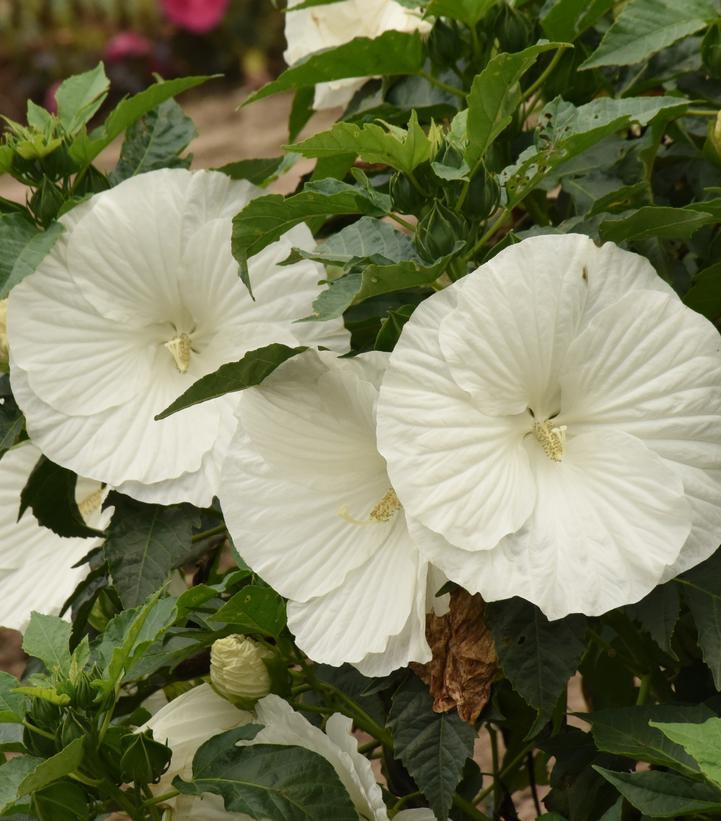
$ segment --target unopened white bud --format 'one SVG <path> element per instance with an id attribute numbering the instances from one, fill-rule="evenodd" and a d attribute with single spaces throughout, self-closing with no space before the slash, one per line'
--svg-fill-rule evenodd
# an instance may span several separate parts
<path id="1" fill-rule="evenodd" d="M 231 635 L 214 642 L 211 649 L 210 676 L 212 685 L 219 694 L 233 703 L 246 709 L 251 708 L 253 703 L 268 694 L 271 688 L 270 676 L 264 661 L 272 656 L 272 652 L 252 639 L 242 635 Z"/>

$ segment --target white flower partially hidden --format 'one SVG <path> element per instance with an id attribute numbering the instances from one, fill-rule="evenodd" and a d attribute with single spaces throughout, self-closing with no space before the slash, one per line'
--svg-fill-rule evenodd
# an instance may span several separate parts
<path id="1" fill-rule="evenodd" d="M 289 65 L 293 65 L 314 52 L 343 45 L 357 37 L 375 38 L 387 31 L 395 30 L 408 33 L 418 30 L 425 33 L 431 29 L 430 22 L 422 20 L 420 11 L 407 8 L 392 0 L 343 0 L 329 5 L 322 5 L 298 11 L 290 11 L 286 14 L 285 33 L 287 44 L 284 58 Z M 370 78 L 365 77 L 344 79 L 318 84 L 315 90 L 314 109 L 319 110 L 347 105 L 355 93 Z M 289 8 L 299 4 L 302 0 L 290 0 Z"/>
<path id="2" fill-rule="evenodd" d="M 11 292 L 8 319 L 13 393 L 26 416 L 29 435 L 54 462 L 114 486 L 136 499 L 167 504 L 184 501 L 207 506 L 216 492 L 222 460 L 235 429 L 238 394 L 230 394 L 157 422 L 153 417 L 202 376 L 256 348 L 275 342 L 345 347 L 347 337 L 340 322 L 292 324 L 309 311 L 323 273 L 315 263 L 303 262 L 281 268 L 292 246 L 313 247 L 313 240 L 306 226 L 298 226 L 249 261 L 256 302 L 238 278 L 238 267 L 230 250 L 231 219 L 258 191 L 244 181 L 236 182 L 219 173 L 167 169 L 136 176 L 78 206 L 61 219 L 66 229 L 40 267 Z"/>
<path id="3" fill-rule="evenodd" d="M 382 675 L 411 661 L 428 661 L 431 654 L 425 638 L 428 567 L 409 533 L 405 515 L 391 487 L 383 458 L 378 454 L 375 432 L 375 402 L 387 354 L 373 353 L 342 360 L 329 353 L 307 352 L 283 364 L 263 385 L 245 392 L 239 407 L 240 429 L 226 460 L 219 499 L 230 531 L 242 558 L 289 601 L 288 622 L 299 646 L 314 660 L 334 665 L 351 662 L 367 675 Z"/>
<path id="4" fill-rule="evenodd" d="M 0 556 L 0 584 L 2 588 L 0 599 L 0 626 L 20 630 L 25 630 L 33 610 L 48 615 L 58 615 L 79 582 L 88 574 L 88 564 L 76 568 L 72 567 L 89 552 L 102 544 L 102 538 L 64 538 L 38 523 L 31 509 L 27 509 L 18 522 L 21 493 L 31 472 L 42 455 L 30 442 L 24 442 L 5 453 L 0 461 L 0 538 L 2 545 Z M 104 531 L 112 518 L 113 509 L 100 510 L 108 491 L 97 482 L 79 478 L 76 485 L 76 501 L 87 526 Z"/>
<path id="5" fill-rule="evenodd" d="M 422 303 L 404 328 L 381 389 L 378 409 L 379 443 L 397 493 L 428 556 L 452 579 L 489 601 L 518 595 L 536 603 L 550 619 L 577 612 L 595 615 L 641 598 L 658 583 L 707 558 L 721 541 L 721 337 L 707 320 L 685 307 L 644 258 L 607 243 L 599 248 L 587 237 L 572 235 L 534 237 L 503 251 L 477 271 Z"/>
<path id="6" fill-rule="evenodd" d="M 259 701 L 254 714 L 238 710 L 214 692 L 210 685 L 204 684 L 180 696 L 161 709 L 140 730 L 152 729 L 155 739 L 168 745 L 174 751 L 170 766 L 153 790 L 159 795 L 170 790 L 176 775 L 188 780 L 192 779 L 192 760 L 198 748 L 212 737 L 227 730 L 253 722 L 265 725 L 251 742 L 239 742 L 239 746 L 259 744 L 293 745 L 302 747 L 323 756 L 333 767 L 362 819 L 366 821 L 389 821 L 380 786 L 376 783 L 369 760 L 357 751 L 357 739 L 351 734 L 352 724 L 350 719 L 338 713 L 328 719 L 325 733 L 311 724 L 282 699 L 271 694 Z M 221 821 L 225 819 L 252 821 L 246 814 L 226 812 L 221 796 L 206 793 L 203 797 L 179 796 L 167 802 L 173 809 L 173 821 Z M 394 817 L 400 821 L 434 821 L 434 815 L 428 810 L 402 811 Z"/>

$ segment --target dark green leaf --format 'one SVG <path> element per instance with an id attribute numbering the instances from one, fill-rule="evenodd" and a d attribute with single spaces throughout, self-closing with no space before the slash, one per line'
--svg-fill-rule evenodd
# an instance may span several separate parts
<path id="1" fill-rule="evenodd" d="M 302 747 L 261 744 L 241 747 L 235 746 L 239 731 L 231 731 L 208 741 L 198 749 L 193 764 L 193 781 L 189 783 L 176 778 L 172 784 L 183 793 L 193 795 L 211 792 L 222 796 L 228 812 L 245 813 L 255 819 L 271 818 L 275 821 L 357 821 L 358 814 L 333 768 L 326 759 L 316 753 Z"/>
<path id="2" fill-rule="evenodd" d="M 32 611 L 30 622 L 23 636 L 23 650 L 29 655 L 40 659 L 51 672 L 56 669 L 65 674 L 69 673 L 71 662 L 71 654 L 69 648 L 70 637 L 72 628 L 69 622 L 54 616 L 50 616 Z"/>
<path id="3" fill-rule="evenodd" d="M 613 5 L 613 0 L 553 0 L 552 4 L 547 4 L 543 7 L 540 21 L 543 29 L 547 36 L 555 40 L 572 42 L 587 29 L 595 24 Z"/>
<path id="4" fill-rule="evenodd" d="M 640 623 L 643 629 L 650 634 L 653 639 L 663 651 L 675 657 L 675 653 L 672 647 L 672 639 L 680 614 L 681 605 L 678 587 L 672 583 L 658 586 L 642 600 L 626 607 L 628 615 Z"/>
<path id="5" fill-rule="evenodd" d="M 620 243 L 632 239 L 636 240 L 650 237 L 660 237 L 668 239 L 685 239 L 703 226 L 717 221 L 713 214 L 664 206 L 644 206 L 636 210 L 616 217 L 609 217 L 601 223 L 599 229 L 602 239 Z"/>
<path id="6" fill-rule="evenodd" d="M 394 755 L 401 761 L 425 796 L 439 821 L 447 819 L 455 790 L 460 780 L 466 759 L 472 757 L 475 734 L 473 727 L 461 720 L 456 713 L 435 713 L 432 708 L 433 701 L 425 686 L 417 678 L 412 677 L 394 693 L 388 720 L 388 726 L 394 736 Z"/>
<path id="7" fill-rule="evenodd" d="M 290 164 L 289 155 L 277 157 L 241 160 L 227 164 L 217 169 L 233 179 L 244 179 L 256 185 L 263 186 L 277 178 Z"/>
<path id="8" fill-rule="evenodd" d="M 76 739 L 59 752 L 44 761 L 23 779 L 18 788 L 18 796 L 29 794 L 44 787 L 76 770 L 83 763 L 85 739 L 81 737 Z"/>
<path id="9" fill-rule="evenodd" d="M 134 607 L 142 603 L 153 593 L 165 584 L 171 571 L 186 561 L 193 553 L 192 530 L 198 516 L 193 509 L 180 506 L 170 507 L 144 504 L 118 494 L 113 499 L 115 510 L 104 547 L 113 583 L 125 608 Z"/>
<path id="10" fill-rule="evenodd" d="M 701 270 L 695 277 L 693 285 L 683 297 L 685 304 L 713 321 L 721 319 L 721 261 Z"/>
<path id="11" fill-rule="evenodd" d="M 307 349 L 306 347 L 290 347 L 279 343 L 275 343 L 246 353 L 239 361 L 222 365 L 218 370 L 201 378 L 196 382 L 168 407 L 156 416 L 156 420 L 161 420 L 174 413 L 205 401 L 216 398 L 230 392 L 239 391 L 259 384 L 273 372 L 282 363 Z"/>
<path id="12" fill-rule="evenodd" d="M 470 27 L 475 26 L 499 0 L 431 0 L 427 10 L 427 14 L 442 17 L 447 17 L 461 21 Z"/>
<path id="13" fill-rule="evenodd" d="M 314 53 L 284 71 L 279 77 L 248 97 L 244 105 L 282 91 L 312 86 L 318 83 L 352 77 L 363 77 L 375 75 L 389 75 L 414 74 L 421 68 L 424 56 L 423 41 L 418 33 L 405 33 L 391 30 L 374 39 L 358 37 L 345 44 Z"/>
<path id="14" fill-rule="evenodd" d="M 32 808 L 39 821 L 89 821 L 92 817 L 86 794 L 81 785 L 67 780 L 52 784 L 39 791 L 35 792 L 32 797 Z"/>
<path id="15" fill-rule="evenodd" d="M 71 135 L 75 133 L 93 117 L 107 96 L 110 86 L 110 82 L 105 73 L 104 66 L 101 61 L 96 67 L 85 73 L 73 76 L 62 82 L 55 92 L 55 100 L 57 104 L 57 115 L 66 132 Z"/>
<path id="16" fill-rule="evenodd" d="M 0 299 L 7 297 L 11 289 L 36 269 L 39 264 L 51 249 L 64 229 L 60 223 L 53 223 L 44 232 L 30 231 L 25 218 L 18 215 L 0 216 L 0 239 L 7 240 L 11 243 L 8 249 L 3 248 L 0 260 Z M 11 226 L 4 221 L 13 221 Z M 7 234 L 3 229 L 4 225 L 7 229 Z"/>
<path id="17" fill-rule="evenodd" d="M 580 66 L 580 70 L 616 65 L 630 65 L 647 60 L 654 54 L 681 39 L 703 28 L 718 15 L 717 3 L 713 0 L 684 0 L 680 3 L 675 0 L 632 0 L 623 7 L 620 14 L 603 38 L 595 52 Z"/>
<path id="18" fill-rule="evenodd" d="M 374 346 L 375 350 L 380 350 L 389 352 L 393 350 L 398 340 L 403 328 L 415 309 L 416 305 L 404 305 L 397 309 L 389 311 L 387 315 L 381 322 L 381 327 L 376 338 Z"/>
<path id="19" fill-rule="evenodd" d="M 698 641 L 705 662 L 710 669 L 717 689 L 721 689 L 721 549 L 708 559 L 680 577 L 677 583 L 682 584 L 683 596 L 691 612 L 698 632 Z"/>
<path id="20" fill-rule="evenodd" d="M 611 771 L 595 765 L 594 769 L 616 788 L 633 807 L 652 818 L 677 818 L 679 815 L 721 810 L 721 791 L 703 783 L 669 772 L 654 771 L 629 773 Z"/>
<path id="21" fill-rule="evenodd" d="M 252 585 L 243 588 L 237 593 L 216 613 L 211 617 L 215 621 L 221 621 L 231 625 L 242 632 L 253 632 L 277 638 L 286 626 L 286 609 L 284 600 L 270 588 Z"/>
<path id="22" fill-rule="evenodd" d="M 528 735 L 532 736 L 549 720 L 569 679 L 575 672 L 585 648 L 583 637 L 586 620 L 581 616 L 569 616 L 564 619 L 550 622 L 536 606 L 518 597 L 509 600 L 490 604 L 487 612 L 501 667 L 513 687 L 527 703 L 538 711 L 537 720 Z"/>
<path id="23" fill-rule="evenodd" d="M 11 397 L 4 397 L 4 401 L 0 406 L 0 455 L 16 444 L 25 424 L 24 417 Z"/>
<path id="24" fill-rule="evenodd" d="M 75 497 L 77 477 L 75 473 L 52 462 L 42 455 L 29 476 L 20 498 L 19 519 L 29 507 L 40 524 L 63 537 L 95 537 L 104 535 L 101 531 L 88 527 L 78 507 Z"/>
<path id="25" fill-rule="evenodd" d="M 121 151 L 120 159 L 110 178 L 113 184 L 138 174 L 165 167 L 188 167 L 190 158 L 181 159 L 180 155 L 197 134 L 194 124 L 173 99 L 168 99 L 136 122 L 128 130 Z"/>
<path id="26" fill-rule="evenodd" d="M 0 286 L 3 299 L 9 291 L 5 286 L 11 274 L 17 259 L 28 243 L 39 233 L 37 228 L 24 213 L 5 213 L 0 216 Z"/>

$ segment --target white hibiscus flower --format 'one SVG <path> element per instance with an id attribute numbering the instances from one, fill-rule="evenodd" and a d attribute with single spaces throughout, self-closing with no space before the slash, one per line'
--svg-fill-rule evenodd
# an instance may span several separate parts
<path id="1" fill-rule="evenodd" d="M 331 715 L 326 724 L 326 733 L 312 725 L 281 698 L 270 694 L 258 702 L 254 713 L 240 711 L 222 698 L 206 683 L 178 697 L 156 713 L 140 730 L 151 729 L 156 740 L 166 743 L 174 751 L 170 766 L 153 790 L 160 795 L 172 789 L 172 781 L 177 776 L 187 780 L 192 779 L 192 760 L 198 748 L 213 736 L 249 722 L 265 725 L 251 742 L 239 742 L 239 746 L 259 744 L 295 745 L 308 749 L 324 757 L 333 767 L 359 813 L 359 817 L 371 821 L 389 821 L 380 786 L 376 783 L 369 760 L 358 752 L 351 720 L 340 714 Z M 167 802 L 173 809 L 173 819 L 179 821 L 220 821 L 227 819 L 250 821 L 249 815 L 225 811 L 221 796 L 206 793 L 201 797 L 179 796 Z M 434 821 L 434 815 L 428 810 L 408 810 L 394 816 L 400 821 Z"/>
<path id="2" fill-rule="evenodd" d="M 30 442 L 24 442 L 5 453 L 0 461 L 0 533 L 2 537 L 2 551 L 0 555 L 0 582 L 2 589 L 0 600 L 0 626 L 20 630 L 25 630 L 33 610 L 48 615 L 57 615 L 77 585 L 88 573 L 87 564 L 77 568 L 72 567 L 94 548 L 102 544 L 102 538 L 64 538 L 38 523 L 31 509 L 27 509 L 18 521 L 20 496 L 31 472 L 42 455 Z M 76 485 L 75 498 L 87 526 L 104 531 L 112 518 L 113 509 L 100 510 L 108 491 L 97 482 L 79 478 Z"/>
<path id="3" fill-rule="evenodd" d="M 418 30 L 425 33 L 432 27 L 429 22 L 422 20 L 420 11 L 407 8 L 392 0 L 344 0 L 328 5 L 322 5 L 298 11 L 288 11 L 285 20 L 285 34 L 288 45 L 283 57 L 289 65 L 293 65 L 314 52 L 343 45 L 357 37 L 375 38 L 387 31 L 394 30 L 409 33 Z M 370 78 L 365 77 L 344 79 L 318 84 L 315 90 L 314 109 L 319 110 L 347 105 L 355 93 Z M 290 0 L 289 7 L 300 4 L 301 0 Z"/>
<path id="4" fill-rule="evenodd" d="M 256 348 L 275 342 L 293 345 L 309 343 L 344 348 L 347 336 L 340 322 L 294 324 L 294 320 L 308 314 L 324 273 L 318 265 L 307 262 L 281 267 L 292 246 L 313 247 L 313 240 L 306 226 L 298 226 L 250 260 L 249 268 L 254 287 L 255 303 L 238 277 L 238 267 L 230 251 L 231 218 L 258 192 L 245 181 L 235 182 L 220 173 L 165 169 L 134 177 L 78 206 L 62 219 L 66 230 L 36 271 L 11 291 L 8 315 L 12 389 L 26 417 L 29 436 L 54 462 L 111 485 L 139 500 L 167 504 L 184 501 L 207 506 L 216 492 L 222 461 L 236 425 L 235 410 L 239 394 L 230 394 L 157 422 L 153 417 L 202 376 Z"/>
<path id="5" fill-rule="evenodd" d="M 381 391 L 378 408 L 379 448 L 387 461 L 391 481 L 427 554 L 450 578 L 490 601 L 517 595 L 535 602 L 550 619 L 577 612 L 595 615 L 641 598 L 657 584 L 708 557 L 721 541 L 721 337 L 707 320 L 685 307 L 644 258 L 607 243 L 599 248 L 587 237 L 573 235 L 533 237 L 505 250 L 469 276 L 422 303 L 405 327 L 391 360 Z"/>
<path id="6" fill-rule="evenodd" d="M 413 660 L 423 662 L 431 658 L 424 631 L 428 585 L 434 594 L 443 582 L 430 583 L 428 569 L 408 531 L 406 517 L 390 485 L 383 458 L 377 452 L 375 430 L 375 402 L 387 354 L 375 352 L 348 359 L 310 351 L 283 364 L 263 385 L 245 392 L 239 407 L 240 426 L 224 467 L 220 501 L 230 532 L 243 559 L 289 601 L 288 622 L 300 648 L 315 660 L 336 666 L 349 661 L 367 675 L 382 675 Z"/>

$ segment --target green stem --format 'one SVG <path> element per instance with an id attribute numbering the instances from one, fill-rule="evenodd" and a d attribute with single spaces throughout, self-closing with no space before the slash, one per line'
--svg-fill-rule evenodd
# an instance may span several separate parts
<path id="1" fill-rule="evenodd" d="M 171 790 L 154 797 L 143 802 L 144 806 L 154 806 L 165 802 L 174 798 L 180 794 L 178 790 L 172 789 Z"/>
<path id="2" fill-rule="evenodd" d="M 498 745 L 497 736 L 497 731 L 489 724 L 487 727 L 491 744 L 492 759 L 493 781 L 494 807 L 498 806 L 500 802 L 500 790 L 499 767 Z"/>
<path id="3" fill-rule="evenodd" d="M 199 533 L 192 536 L 192 543 L 196 543 L 212 537 L 226 533 L 227 531 L 225 524 L 223 524 Z"/>
<path id="4" fill-rule="evenodd" d="M 421 792 L 417 791 L 401 797 L 389 810 L 389 817 L 393 818 L 408 802 L 417 798 L 422 798 L 423 796 Z"/>
<path id="5" fill-rule="evenodd" d="M 521 103 L 525 102 L 538 88 L 540 88 L 555 67 L 568 46 L 564 44 L 558 48 L 546 69 L 541 74 L 521 96 Z"/>
<path id="6" fill-rule="evenodd" d="M 387 215 L 397 223 L 403 227 L 407 230 L 412 233 L 415 231 L 415 227 L 410 223 L 402 218 L 398 215 L 394 213 L 391 213 Z"/>
<path id="7" fill-rule="evenodd" d="M 471 803 L 456 793 L 453 794 L 453 803 L 456 807 L 464 812 L 468 816 L 476 821 L 492 821 L 489 817 L 483 813 L 473 805 L 478 802 Z"/>
<path id="8" fill-rule="evenodd" d="M 75 771 L 69 774 L 69 778 L 90 787 L 95 788 L 99 787 L 103 782 L 99 780 L 88 777 L 79 772 Z"/>
<path id="9" fill-rule="evenodd" d="M 636 701 L 636 706 L 641 706 L 645 704 L 649 694 L 651 681 L 651 677 L 648 673 L 641 677 L 640 685 Z"/>
<path id="10" fill-rule="evenodd" d="M 684 117 L 685 116 L 710 117 L 717 117 L 720 112 L 716 110 L 702 109 L 698 109 L 690 108 L 686 110 Z"/>
<path id="11" fill-rule="evenodd" d="M 364 754 L 372 751 L 382 744 L 381 742 L 375 739 L 374 740 L 367 742 L 363 744 L 358 747 L 358 753 Z"/>
<path id="12" fill-rule="evenodd" d="M 419 76 L 425 79 L 432 85 L 438 88 L 458 97 L 463 100 L 466 100 L 466 95 L 463 91 L 440 80 L 432 75 L 428 72 L 422 70 L 418 72 L 418 76 Z"/>
<path id="13" fill-rule="evenodd" d="M 55 735 L 36 726 L 25 720 L 21 724 L 29 730 L 39 735 L 51 740 L 55 741 Z"/>
<path id="14" fill-rule="evenodd" d="M 528 754 L 535 746 L 535 742 L 529 742 L 520 751 L 498 774 L 497 778 L 494 777 L 493 783 L 479 792 L 473 801 L 473 804 L 478 804 L 492 792 L 496 789 L 496 781 L 501 782 L 509 774 L 518 767 L 519 763 L 523 761 Z"/>
<path id="15" fill-rule="evenodd" d="M 504 210 L 503 214 L 499 217 L 481 237 L 464 257 L 467 260 L 472 259 L 476 254 L 497 231 L 512 218 L 512 213 L 508 210 Z"/>
<path id="16" fill-rule="evenodd" d="M 329 684 L 321 683 L 321 688 L 333 696 L 338 700 L 348 707 L 357 726 L 364 730 L 374 737 L 385 747 L 393 749 L 393 739 L 390 733 L 379 724 L 354 701 L 339 689 Z"/>
<path id="17" fill-rule="evenodd" d="M 420 184 L 415 176 L 412 171 L 408 171 L 407 176 L 411 183 L 421 196 L 425 198 L 429 198 L 429 194 Z"/>

